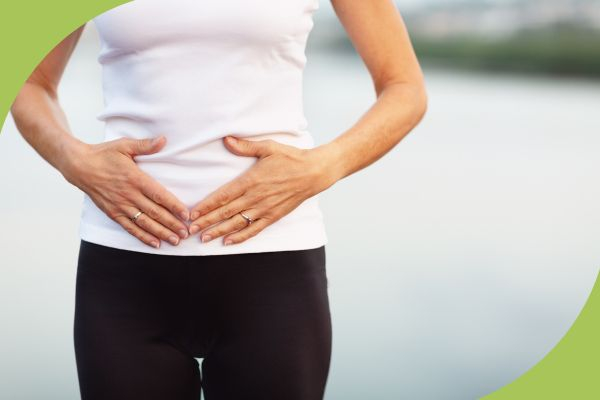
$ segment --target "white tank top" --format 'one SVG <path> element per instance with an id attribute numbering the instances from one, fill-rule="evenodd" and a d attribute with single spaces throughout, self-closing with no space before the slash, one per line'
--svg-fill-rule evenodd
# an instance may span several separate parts
<path id="1" fill-rule="evenodd" d="M 221 138 L 230 134 L 250 140 L 270 139 L 301 148 L 313 148 L 315 144 L 303 112 L 303 76 L 306 40 L 313 26 L 312 14 L 319 7 L 318 0 L 223 0 L 215 1 L 185 0 L 137 0 L 114 8 L 93 19 L 102 44 L 98 59 L 101 64 L 105 107 L 96 117 L 105 123 L 104 141 L 125 137 L 140 139 L 166 135 L 167 141 L 162 150 L 155 154 L 136 156 L 138 166 L 174 194 L 190 209 L 214 190 L 239 176 L 256 162 L 257 158 L 234 155 L 225 148 Z M 163 240 L 159 249 L 144 244 L 107 216 L 85 194 L 79 230 L 81 239 L 106 246 L 148 253 L 176 255 L 210 255 L 306 249 L 320 247 L 328 242 L 317 194 L 304 202 L 291 212 L 246 241 L 228 246 L 223 245 L 223 235 L 205 244 L 196 233 L 174 246 Z"/>

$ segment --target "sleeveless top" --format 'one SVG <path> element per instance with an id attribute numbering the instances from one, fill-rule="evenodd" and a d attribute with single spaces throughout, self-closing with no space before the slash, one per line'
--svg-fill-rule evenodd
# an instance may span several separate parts
<path id="1" fill-rule="evenodd" d="M 104 122 L 104 142 L 124 137 L 140 139 L 165 135 L 167 140 L 162 150 L 153 154 L 136 156 L 137 166 L 178 198 L 190 209 L 209 194 L 243 173 L 257 161 L 257 157 L 236 155 L 227 150 L 222 141 L 229 134 L 249 140 L 270 139 L 300 148 L 313 148 L 315 144 L 303 112 L 303 72 L 306 61 L 305 52 L 306 41 L 313 26 L 313 12 L 319 7 L 318 0 L 223 0 L 207 2 L 198 0 L 135 0 L 112 9 L 93 19 L 102 45 L 97 60 L 101 64 L 104 107 L 96 118 Z M 245 241 L 225 246 L 223 235 L 203 244 L 198 233 L 183 239 L 175 246 L 162 239 L 159 250 L 143 243 L 106 215 L 84 194 L 79 231 L 80 239 L 107 246 L 146 253 L 174 255 L 208 255 L 310 249 L 327 244 L 327 238 L 318 195 L 307 199 L 291 212 Z"/>

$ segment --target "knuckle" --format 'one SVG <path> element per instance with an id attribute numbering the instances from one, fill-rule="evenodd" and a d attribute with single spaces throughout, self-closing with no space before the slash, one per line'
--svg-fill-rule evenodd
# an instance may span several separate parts
<path id="1" fill-rule="evenodd" d="M 148 218 L 146 216 L 145 218 L 143 214 L 139 216 L 135 222 L 136 222 L 138 226 L 145 230 L 148 230 L 149 228 L 150 227 Z"/>
<path id="2" fill-rule="evenodd" d="M 152 224 L 150 219 L 146 219 L 144 230 L 148 233 L 156 235 L 158 234 L 157 230 L 154 224 Z"/>
<path id="3" fill-rule="evenodd" d="M 169 220 L 166 226 L 175 236 L 180 236 L 178 232 L 181 230 L 183 230 L 187 231 L 187 229 L 185 227 L 181 226 L 174 222 L 170 221 Z"/>
<path id="4" fill-rule="evenodd" d="M 145 211 L 145 214 L 150 218 L 154 220 L 155 220 L 159 219 L 160 215 L 160 213 L 157 208 L 153 207 L 149 207 L 148 210 Z"/>
<path id="5" fill-rule="evenodd" d="M 259 228 L 255 228 L 253 229 L 249 229 L 245 234 L 245 239 L 247 239 L 256 235 L 257 235 L 260 230 Z"/>
<path id="6" fill-rule="evenodd" d="M 192 214 L 197 213 L 200 215 L 204 215 L 205 214 L 204 209 L 203 207 L 195 206 L 190 211 L 190 219 Z"/>
<path id="7" fill-rule="evenodd" d="M 250 235 L 256 234 L 256 233 L 262 229 L 262 228 L 259 223 L 261 220 L 259 219 L 252 223 L 253 224 L 248 225 L 248 229 L 244 230 L 244 233 Z"/>
<path id="8" fill-rule="evenodd" d="M 235 240 L 236 243 L 240 243 L 246 240 L 250 237 L 250 235 L 246 233 L 242 234 L 240 234 Z"/>
<path id="9" fill-rule="evenodd" d="M 236 229 L 240 230 L 241 229 L 246 228 L 248 225 L 247 221 L 244 219 L 242 219 L 238 221 L 236 225 Z"/>
<path id="10" fill-rule="evenodd" d="M 248 200 L 251 204 L 256 204 L 261 201 L 266 197 L 267 197 L 266 192 L 259 186 L 254 186 L 253 190 L 250 192 L 248 192 L 244 195 Z"/>
<path id="11" fill-rule="evenodd" d="M 280 219 L 284 215 L 278 215 L 274 213 L 269 213 L 266 215 L 262 216 L 263 222 L 264 222 L 268 225 L 272 224 Z"/>
<path id="12" fill-rule="evenodd" d="M 218 215 L 220 219 L 220 220 L 224 220 L 230 218 L 232 213 L 230 209 L 226 208 L 222 208 L 218 210 Z"/>
<path id="13" fill-rule="evenodd" d="M 251 232 L 247 229 L 243 231 L 241 231 L 230 237 L 227 239 L 233 241 L 233 243 L 240 243 L 246 240 L 252 236 Z"/>
<path id="14" fill-rule="evenodd" d="M 126 231 L 130 234 L 134 236 L 136 236 L 136 231 L 132 225 L 126 224 L 124 227 Z"/>
<path id="15" fill-rule="evenodd" d="M 138 230 L 133 230 L 131 233 L 133 236 L 142 241 L 145 241 L 145 238 L 142 232 Z"/>
<path id="16" fill-rule="evenodd" d="M 167 229 L 160 229 L 159 235 L 157 235 L 163 239 L 163 240 L 168 241 L 170 236 L 174 236 L 173 235 L 177 237 L 177 235 Z"/>
<path id="17" fill-rule="evenodd" d="M 139 232 L 130 227 L 127 230 L 129 234 L 130 234 L 135 237 L 139 238 L 141 237 Z"/>
<path id="18" fill-rule="evenodd" d="M 265 209 L 261 214 L 261 219 L 268 219 L 272 218 L 273 211 L 270 210 L 272 209 Z"/>
<path id="19" fill-rule="evenodd" d="M 154 191 L 151 196 L 151 198 L 155 203 L 162 204 L 164 200 L 164 198 L 163 194 L 158 191 Z"/>
<path id="20" fill-rule="evenodd" d="M 229 200 L 229 192 L 224 190 L 222 190 L 217 194 L 216 201 L 220 206 L 227 204 Z"/>

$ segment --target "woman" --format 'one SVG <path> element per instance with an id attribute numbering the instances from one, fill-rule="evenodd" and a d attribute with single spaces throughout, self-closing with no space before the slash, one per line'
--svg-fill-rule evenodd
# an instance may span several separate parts
<path id="1" fill-rule="evenodd" d="M 329 143 L 315 147 L 302 110 L 302 73 L 306 61 L 304 50 L 319 0 L 276 0 L 215 2 L 138 0 L 118 7 L 94 18 L 102 46 L 98 60 L 102 64 L 105 107 L 98 118 L 105 121 L 105 141 L 87 145 L 72 135 L 57 96 L 59 81 L 84 26 L 73 32 L 48 54 L 24 85 L 10 110 L 22 135 L 40 155 L 85 193 L 80 229 L 81 242 L 78 261 L 74 329 L 76 360 L 82 399 L 199 399 L 201 389 L 206 399 L 323 399 L 330 364 L 331 326 L 325 267 L 326 235 L 317 195 L 339 180 L 373 163 L 396 145 L 422 118 L 427 107 L 424 79 L 403 22 L 392 1 L 332 0 L 336 13 L 372 77 L 377 100 L 355 125 Z M 195 358 L 203 358 L 201 371 Z"/>

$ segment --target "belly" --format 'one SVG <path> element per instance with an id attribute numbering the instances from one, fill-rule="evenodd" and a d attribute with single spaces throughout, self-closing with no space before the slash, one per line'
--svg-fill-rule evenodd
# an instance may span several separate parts
<path id="1" fill-rule="evenodd" d="M 241 156 L 228 151 L 223 142 L 223 137 L 231 135 L 248 140 L 265 140 L 270 139 L 288 145 L 300 148 L 312 148 L 315 144 L 312 135 L 307 131 L 281 126 L 281 130 L 276 130 L 274 126 L 267 131 L 255 129 L 235 132 L 227 131 L 214 127 L 194 128 L 191 124 L 184 135 L 177 129 L 160 129 L 148 122 L 141 122 L 124 118 L 107 120 L 105 131 L 105 141 L 127 137 L 135 139 L 152 138 L 162 134 L 167 138 L 166 143 L 160 151 L 153 154 L 136 156 L 135 160 L 139 168 L 171 192 L 190 208 L 221 186 L 235 179 L 251 168 L 259 160 L 253 156 Z"/>

